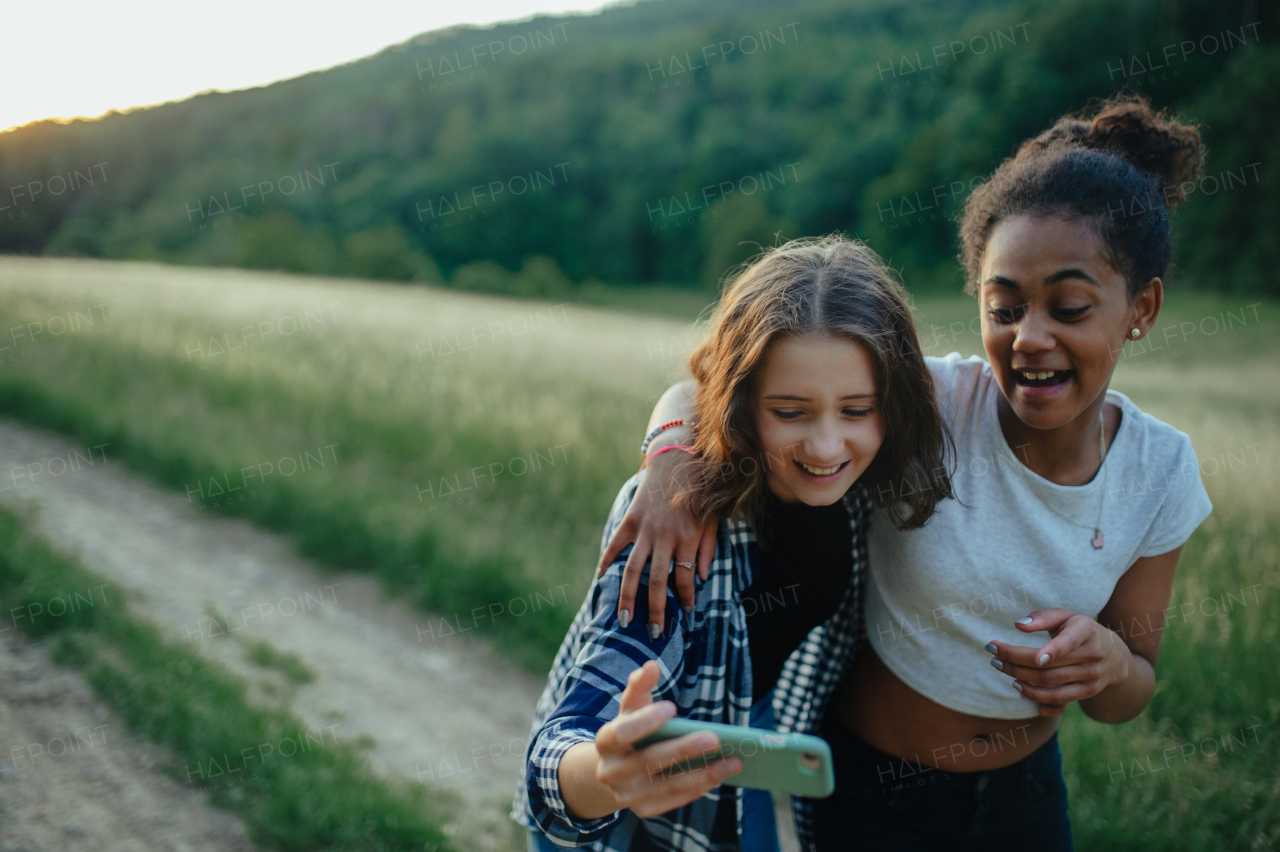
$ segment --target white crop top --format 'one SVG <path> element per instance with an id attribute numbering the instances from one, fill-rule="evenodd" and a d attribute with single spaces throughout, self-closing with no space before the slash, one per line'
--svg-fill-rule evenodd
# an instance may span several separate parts
<path id="1" fill-rule="evenodd" d="M 1138 558 L 1163 554 L 1180 546 L 1212 510 L 1190 440 L 1184 433 L 1140 411 L 1125 395 L 1110 390 L 1109 400 L 1122 407 L 1122 420 L 1107 457 L 1106 492 L 1101 527 L 1106 542 L 1100 550 L 1090 544 L 1103 493 L 1103 475 L 1082 486 L 1062 486 L 1043 479 L 1022 465 L 1005 441 L 997 419 L 998 386 L 986 362 L 953 354 L 926 360 L 937 382 L 940 409 L 955 441 L 953 486 L 958 500 L 943 500 L 924 528 L 899 533 L 881 510 L 872 515 L 869 532 L 869 569 L 866 621 L 870 644 L 889 669 L 914 690 L 937 703 L 963 713 L 991 718 L 1018 719 L 1036 716 L 1036 703 L 1014 691 L 1010 678 L 993 669 L 983 645 L 994 639 L 1035 648 L 1049 640 L 1046 632 L 1023 634 L 1012 623 L 1035 610 L 1062 607 L 1095 618 L 1110 598 L 1118 580 Z M 1075 526 L 1045 505 L 1085 526 Z"/>

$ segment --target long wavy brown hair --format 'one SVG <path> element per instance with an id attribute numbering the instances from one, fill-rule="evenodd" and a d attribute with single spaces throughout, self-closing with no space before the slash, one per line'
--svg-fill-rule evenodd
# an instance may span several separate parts
<path id="1" fill-rule="evenodd" d="M 764 506 L 767 471 L 772 460 L 763 454 L 752 409 L 754 378 L 772 344 L 781 338 L 824 332 L 860 343 L 873 364 L 879 405 L 886 428 L 884 443 L 859 481 L 879 506 L 884 506 L 899 529 L 917 528 L 927 521 L 939 500 L 953 496 L 942 458 L 948 438 L 937 407 L 933 379 L 924 361 L 904 288 L 870 248 L 858 241 L 834 235 L 796 240 L 765 251 L 733 273 L 713 313 L 707 336 L 690 356 L 690 369 L 698 384 L 695 405 L 699 424 L 692 476 L 674 498 L 706 522 L 713 517 L 742 517 L 758 528 Z"/>

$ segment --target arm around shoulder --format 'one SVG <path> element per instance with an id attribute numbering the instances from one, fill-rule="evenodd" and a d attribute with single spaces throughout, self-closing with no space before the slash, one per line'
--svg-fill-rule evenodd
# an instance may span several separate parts
<path id="1" fill-rule="evenodd" d="M 652 411 L 646 431 L 650 431 L 661 424 L 676 420 L 688 421 L 694 417 L 694 402 L 697 390 L 697 383 L 691 379 L 670 386 L 661 396 Z"/>

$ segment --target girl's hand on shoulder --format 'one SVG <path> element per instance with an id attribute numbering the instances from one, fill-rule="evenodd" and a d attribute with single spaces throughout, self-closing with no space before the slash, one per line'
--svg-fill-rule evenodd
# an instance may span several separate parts
<path id="1" fill-rule="evenodd" d="M 671 766 L 719 750 L 720 740 L 712 733 L 696 733 L 654 744 L 643 749 L 635 749 L 634 742 L 660 729 L 675 713 L 675 705 L 669 701 L 653 702 L 651 693 L 660 675 L 657 663 L 650 661 L 631 673 L 621 698 L 619 715 L 601 727 L 596 736 L 595 745 L 599 758 L 596 769 L 597 780 L 612 791 L 619 809 L 626 808 L 645 818 L 665 813 L 693 801 L 718 786 L 723 779 L 741 770 L 741 760 L 736 757 L 726 757 L 699 768 L 667 774 Z"/>
<path id="2" fill-rule="evenodd" d="M 665 615 L 666 591 L 673 561 L 695 565 L 700 578 L 706 580 L 715 548 L 717 522 L 702 524 L 689 511 L 671 508 L 671 499 L 688 475 L 691 462 L 685 452 L 669 451 L 652 457 L 626 514 L 604 549 L 597 572 L 601 577 L 629 542 L 634 542 L 623 573 L 619 599 L 619 622 L 626 627 L 635 611 L 635 599 L 644 565 L 651 556 L 648 606 L 651 635 L 660 635 Z M 695 596 L 694 571 L 678 565 L 674 570 L 675 594 L 686 614 L 693 609 Z"/>
<path id="3" fill-rule="evenodd" d="M 1038 648 L 993 641 L 984 647 L 993 654 L 992 665 L 1012 679 L 1012 687 L 1040 705 L 1038 712 L 1041 716 L 1062 715 L 1069 703 L 1091 698 L 1128 678 L 1133 662 L 1132 652 L 1118 634 L 1089 617 L 1060 608 L 1033 612 L 1014 626 L 1027 633 L 1048 631 L 1052 639 Z"/>

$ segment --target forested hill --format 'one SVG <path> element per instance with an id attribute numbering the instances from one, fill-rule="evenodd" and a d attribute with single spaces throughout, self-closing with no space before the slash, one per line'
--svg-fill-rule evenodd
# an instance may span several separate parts
<path id="1" fill-rule="evenodd" d="M 66 125 L 41 121 L 0 135 L 0 251 L 274 268 L 397 279 L 448 280 L 457 286 L 551 294 L 581 282 L 706 284 L 753 249 L 742 242 L 843 231 L 867 240 L 903 272 L 912 288 L 956 286 L 954 215 L 973 184 L 1027 137 L 1093 98 L 1133 89 L 1202 123 L 1210 148 L 1207 174 L 1179 216 L 1182 279 L 1206 288 L 1280 292 L 1271 270 L 1280 266 L 1280 166 L 1269 149 L 1280 131 L 1280 34 L 1274 5 L 1248 0 L 1046 0 L 1042 1 L 864 0 L 764 3 L 757 0 L 649 0 L 587 16 L 546 17 L 487 29 L 460 28 L 424 35 L 357 62 L 261 88 L 222 93 Z"/>

